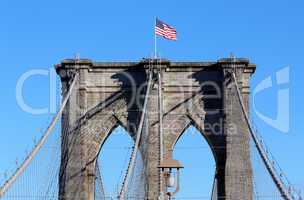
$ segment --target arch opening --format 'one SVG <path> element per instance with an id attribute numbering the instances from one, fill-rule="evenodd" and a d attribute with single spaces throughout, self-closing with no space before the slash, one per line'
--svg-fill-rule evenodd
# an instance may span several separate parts
<path id="1" fill-rule="evenodd" d="M 213 153 L 208 143 L 202 133 L 199 132 L 197 128 L 191 125 L 186 129 L 184 131 L 178 139 L 173 149 L 173 157 L 179 161 L 185 168 L 181 169 L 180 178 L 180 191 L 176 195 L 176 199 L 211 199 L 212 195 L 216 165 Z"/>
<path id="2" fill-rule="evenodd" d="M 103 195 L 108 198 L 113 197 L 117 197 L 124 176 L 127 169 L 128 164 L 131 153 L 132 145 L 133 147 L 134 142 L 130 135 L 123 127 L 119 125 L 114 128 L 113 129 L 104 140 L 103 144 L 101 144 L 99 155 L 97 161 L 97 165 L 95 165 L 99 167 L 100 176 L 102 182 L 100 186 L 100 180 L 98 180 L 98 170 L 96 166 L 96 175 L 97 173 L 95 184 L 95 199 L 99 199 L 97 195 Z M 100 194 L 101 190 L 105 190 L 103 194 L 101 192 Z"/>

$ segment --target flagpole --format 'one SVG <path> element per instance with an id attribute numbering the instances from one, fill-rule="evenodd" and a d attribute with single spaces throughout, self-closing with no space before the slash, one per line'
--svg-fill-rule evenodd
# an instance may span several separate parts
<path id="1" fill-rule="evenodd" d="M 154 30 L 154 59 L 158 58 L 157 57 L 157 38 L 155 29 L 156 27 L 156 19 L 157 19 L 155 16 Z"/>

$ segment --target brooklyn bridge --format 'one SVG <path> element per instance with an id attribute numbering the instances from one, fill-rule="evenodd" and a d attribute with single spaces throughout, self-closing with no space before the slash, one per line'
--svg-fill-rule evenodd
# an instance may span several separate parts
<path id="1" fill-rule="evenodd" d="M 249 109 L 250 79 L 257 67 L 247 59 L 231 57 L 207 62 L 175 62 L 158 58 L 144 59 L 138 62 L 94 62 L 88 59 L 67 59 L 54 66 L 61 81 L 62 99 L 60 107 L 41 137 L 13 173 L 7 175 L 0 188 L 0 198 L 4 200 L 18 199 L 71 200 L 104 200 L 108 199 L 131 200 L 206 199 L 219 200 L 249 200 L 268 199 L 301 200 L 299 192 L 291 183 L 262 138 L 262 134 L 257 129 L 251 119 Z M 189 127 L 194 127 L 203 137 L 209 146 L 215 161 L 213 187 L 209 194 L 203 194 L 196 198 L 178 197 L 178 193 L 183 190 L 180 177 L 187 167 L 174 157 L 175 144 Z M 117 193 L 111 196 L 105 189 L 103 177 L 112 175 L 103 173 L 103 165 L 97 160 L 103 153 L 103 145 L 118 126 L 129 134 L 133 142 L 127 164 L 119 183 Z M 270 179 L 269 183 L 257 178 L 255 169 L 256 161 L 265 172 L 264 179 Z M 271 185 L 273 189 L 264 194 L 261 190 L 267 184 Z M 200 160 L 200 155 L 195 155 L 196 159 Z"/>

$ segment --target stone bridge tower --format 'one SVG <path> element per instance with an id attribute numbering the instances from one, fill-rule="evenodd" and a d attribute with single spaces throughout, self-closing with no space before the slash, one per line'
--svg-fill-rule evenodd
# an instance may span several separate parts
<path id="1" fill-rule="evenodd" d="M 208 142 L 213 153 L 216 163 L 216 184 L 217 198 L 223 200 L 251 200 L 253 195 L 252 170 L 250 157 L 249 134 L 233 82 L 231 78 L 231 71 L 235 70 L 237 80 L 247 107 L 248 107 L 249 85 L 250 76 L 255 72 L 255 65 L 249 63 L 248 59 L 237 59 L 227 58 L 212 62 L 172 62 L 165 60 L 145 59 L 139 62 L 95 62 L 85 59 L 76 60 L 70 59 L 63 60 L 60 64 L 56 65 L 56 70 L 61 79 L 62 85 L 62 96 L 68 90 L 75 71 L 79 74 L 76 88 L 67 105 L 62 118 L 62 155 L 59 182 L 60 186 L 59 191 L 61 200 L 94 200 L 95 163 L 96 159 L 107 137 L 117 125 L 123 125 L 134 139 L 139 120 L 147 83 L 147 73 L 150 68 L 161 69 L 163 101 L 163 145 L 165 154 L 171 151 L 175 144 L 186 128 L 192 125 L 196 127 Z M 146 199 L 153 200 L 158 199 L 160 188 L 158 167 L 160 158 L 159 149 L 158 109 L 157 80 L 154 80 L 148 103 L 147 124 L 148 137 L 141 142 L 141 149 L 146 152 L 144 156 L 148 161 L 145 167 L 147 178 L 147 184 Z"/>

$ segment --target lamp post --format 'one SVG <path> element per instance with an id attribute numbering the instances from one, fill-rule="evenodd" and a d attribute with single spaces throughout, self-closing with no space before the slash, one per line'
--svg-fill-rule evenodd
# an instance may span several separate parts
<path id="1" fill-rule="evenodd" d="M 179 191 L 180 187 L 180 180 L 179 182 L 180 174 L 180 169 L 184 167 L 179 163 L 179 161 L 173 159 L 172 156 L 172 151 L 170 151 L 165 157 L 161 163 L 158 168 L 160 168 L 163 175 L 162 177 L 164 178 L 165 182 L 165 189 L 164 189 L 167 199 L 171 200 L 174 195 Z"/>

